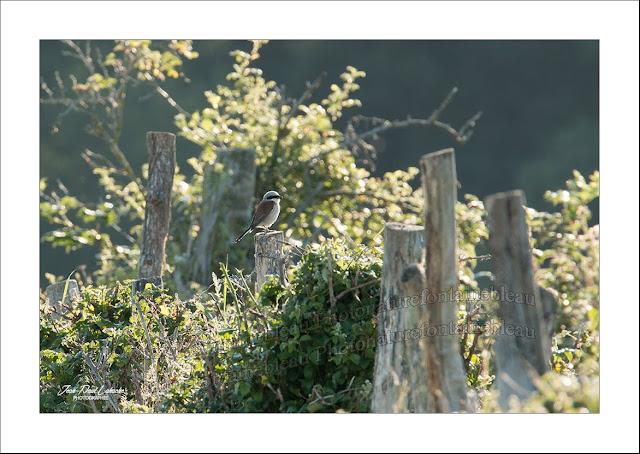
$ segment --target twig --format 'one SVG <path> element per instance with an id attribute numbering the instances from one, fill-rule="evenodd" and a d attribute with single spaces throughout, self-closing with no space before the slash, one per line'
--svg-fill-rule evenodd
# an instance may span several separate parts
<path id="1" fill-rule="evenodd" d="M 158 325 L 160 334 L 162 339 L 167 345 L 168 346 L 173 358 L 174 362 L 177 362 L 177 354 L 174 347 L 166 335 L 165 329 L 160 320 L 153 312 L 152 315 Z"/>
<path id="2" fill-rule="evenodd" d="M 458 87 L 453 87 L 437 109 L 434 110 L 428 119 L 428 121 L 433 122 L 437 120 L 445 109 L 449 105 L 453 98 L 458 92 Z"/>
<path id="3" fill-rule="evenodd" d="M 91 360 L 87 354 L 82 350 L 81 351 L 82 355 L 85 362 L 88 366 L 98 382 L 101 387 L 106 387 L 105 383 L 96 367 Z M 115 400 L 112 393 L 107 393 L 108 401 L 111 405 L 115 412 L 122 413 L 122 411 L 119 407 L 118 403 Z"/>
<path id="4" fill-rule="evenodd" d="M 133 300 L 136 306 L 140 316 L 143 326 L 144 330 L 153 367 L 154 378 L 156 391 L 156 401 L 159 401 L 159 393 L 157 373 L 156 363 L 152 345 L 147 325 L 144 316 L 142 312 L 141 306 L 137 297 L 134 297 Z"/>
<path id="5" fill-rule="evenodd" d="M 330 251 L 327 255 L 327 271 L 329 291 L 330 303 L 330 307 L 333 308 L 336 303 L 336 298 L 334 294 L 333 284 L 332 271 L 332 255 Z"/>
<path id="6" fill-rule="evenodd" d="M 285 403 L 281 392 L 279 388 L 277 391 L 276 393 L 276 391 L 270 383 L 266 383 L 266 386 L 274 393 L 281 403 L 282 404 L 284 404 Z"/>
<path id="7" fill-rule="evenodd" d="M 345 290 L 340 293 L 336 296 L 336 300 L 340 299 L 343 296 L 349 292 L 352 291 L 371 285 L 381 280 L 379 279 L 381 278 L 376 278 L 374 279 Z"/>
<path id="8" fill-rule="evenodd" d="M 491 259 L 491 255 L 489 254 L 485 254 L 485 255 L 470 257 L 461 256 L 459 257 L 459 261 L 477 260 L 482 261 L 490 260 Z"/>
<path id="9" fill-rule="evenodd" d="M 154 79 L 154 85 L 157 92 L 159 94 L 169 103 L 169 105 L 188 118 L 191 119 L 192 115 L 180 106 Z"/>

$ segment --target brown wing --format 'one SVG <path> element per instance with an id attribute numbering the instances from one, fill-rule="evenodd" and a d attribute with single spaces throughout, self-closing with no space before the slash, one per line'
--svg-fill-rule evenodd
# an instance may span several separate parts
<path id="1" fill-rule="evenodd" d="M 256 228 L 267 216 L 272 210 L 274 208 L 275 202 L 271 201 L 262 201 L 258 206 L 254 214 L 252 221 L 250 225 L 250 230 Z"/>

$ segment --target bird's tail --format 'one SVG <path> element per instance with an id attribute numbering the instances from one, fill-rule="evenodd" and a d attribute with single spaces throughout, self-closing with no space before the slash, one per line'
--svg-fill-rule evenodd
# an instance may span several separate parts
<path id="1" fill-rule="evenodd" d="M 242 235 L 235 240 L 236 243 L 240 242 L 251 230 L 251 228 L 248 228 Z"/>

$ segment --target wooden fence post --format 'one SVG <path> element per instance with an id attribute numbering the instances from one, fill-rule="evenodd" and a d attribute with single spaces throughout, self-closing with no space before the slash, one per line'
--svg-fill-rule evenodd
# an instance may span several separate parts
<path id="1" fill-rule="evenodd" d="M 284 234 L 280 231 L 271 231 L 269 232 L 256 234 L 254 238 L 255 244 L 255 264 L 257 288 L 259 292 L 262 286 L 268 279 L 271 274 L 279 277 L 281 284 L 285 283 L 283 246 L 284 240 Z"/>
<path id="2" fill-rule="evenodd" d="M 421 267 L 424 257 L 424 228 L 420 226 L 386 223 L 384 233 L 384 250 L 380 302 L 378 316 L 379 340 L 376 353 L 372 401 L 372 413 L 424 413 L 430 408 L 430 399 L 428 395 L 426 371 L 424 367 L 425 345 L 420 335 L 420 324 L 423 317 L 422 290 L 424 286 L 424 274 Z"/>
<path id="3" fill-rule="evenodd" d="M 51 315 L 56 319 L 61 319 L 62 315 L 66 315 L 70 312 L 68 308 L 73 308 L 74 303 L 81 298 L 78 285 L 76 279 L 69 279 L 66 296 L 64 294 L 65 288 L 67 282 L 66 280 L 49 285 L 46 289 L 46 296 L 50 305 L 54 307 L 56 311 Z M 64 301 L 62 300 L 64 295 Z"/>
<path id="4" fill-rule="evenodd" d="M 251 217 L 254 199 L 256 176 L 256 153 L 254 149 L 233 149 L 217 153 L 216 162 L 223 165 L 222 174 L 214 172 L 214 164 L 206 164 L 203 185 L 203 194 L 198 235 L 188 255 L 187 263 L 193 263 L 192 276 L 186 276 L 204 285 L 211 283 L 211 273 L 214 259 L 213 254 L 215 243 L 234 244 L 238 233 L 243 231 Z M 217 231 L 221 230 L 228 233 L 227 237 L 221 238 Z"/>
<path id="5" fill-rule="evenodd" d="M 499 393 L 498 402 L 503 409 L 508 409 L 510 401 L 514 396 L 520 400 L 526 399 L 535 390 L 534 379 L 550 369 L 551 341 L 552 326 L 555 321 L 555 299 L 549 291 L 539 288 L 535 282 L 528 228 L 523 204 L 525 203 L 522 191 L 517 190 L 488 196 L 485 201 L 489 231 L 489 245 L 499 298 L 498 314 L 503 334 L 498 336 L 494 345 L 497 373 L 495 388 Z"/>
<path id="6" fill-rule="evenodd" d="M 436 335 L 426 337 L 428 351 L 427 364 L 430 391 L 432 395 L 438 396 L 433 411 L 440 412 L 473 411 L 468 393 L 467 378 L 464 372 L 457 333 L 457 324 L 458 302 L 456 297 L 458 281 L 457 234 L 456 228 L 455 209 L 457 198 L 457 185 L 454 150 L 446 149 L 423 156 L 420 162 L 424 195 L 426 262 L 425 271 L 426 276 L 427 310 L 430 331 L 435 330 Z"/>
<path id="7" fill-rule="evenodd" d="M 145 212 L 141 250 L 138 273 L 138 279 L 161 277 L 165 261 L 165 246 L 167 238 L 171 213 L 171 197 L 176 161 L 176 136 L 170 133 L 162 132 L 147 132 L 147 147 L 149 159 L 148 179 Z"/>

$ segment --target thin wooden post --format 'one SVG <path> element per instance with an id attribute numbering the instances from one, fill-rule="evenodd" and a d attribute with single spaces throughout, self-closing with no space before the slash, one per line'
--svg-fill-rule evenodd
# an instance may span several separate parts
<path id="1" fill-rule="evenodd" d="M 46 296 L 51 306 L 55 308 L 55 312 L 51 315 L 56 319 L 60 319 L 63 315 L 67 315 L 73 307 L 73 304 L 81 298 L 80 296 L 79 287 L 75 279 L 68 279 L 68 287 L 66 280 L 49 285 L 46 289 Z M 67 291 L 66 296 L 64 295 L 65 287 L 67 285 Z"/>
<path id="2" fill-rule="evenodd" d="M 280 282 L 284 284 L 285 278 L 282 265 L 284 258 L 283 252 L 284 236 L 282 231 L 271 231 L 269 232 L 256 234 L 254 238 L 255 244 L 255 259 L 256 279 L 258 292 L 262 286 L 268 279 L 271 274 L 279 277 Z"/>
<path id="3" fill-rule="evenodd" d="M 458 282 L 457 238 L 455 214 L 455 207 L 457 199 L 457 185 L 454 149 L 445 149 L 422 157 L 420 161 L 425 213 L 426 277 L 427 309 L 429 330 L 436 335 L 426 337 L 429 354 L 427 359 L 430 393 L 438 397 L 434 404 L 433 412 L 473 411 L 468 394 L 467 378 L 464 372 L 456 328 L 457 324 L 458 302 L 456 297 Z"/>
<path id="4" fill-rule="evenodd" d="M 176 136 L 170 133 L 162 132 L 147 132 L 147 148 L 149 160 L 148 179 L 145 212 L 145 217 L 138 274 L 138 278 L 153 278 L 162 276 L 165 259 L 165 246 L 167 238 L 171 213 L 171 197 L 176 161 Z"/>
<path id="5" fill-rule="evenodd" d="M 384 233 L 384 250 L 380 302 L 378 316 L 379 340 L 376 353 L 372 401 L 372 413 L 422 413 L 428 411 L 430 401 L 427 390 L 426 370 L 423 366 L 423 359 L 426 353 L 420 329 L 423 308 L 422 299 L 422 290 L 424 286 L 424 273 L 420 264 L 424 258 L 424 228 L 420 226 L 386 223 Z"/>
<path id="6" fill-rule="evenodd" d="M 485 205 L 487 212 L 489 232 L 489 244 L 498 296 L 498 314 L 504 335 L 498 336 L 494 345 L 497 373 L 495 388 L 499 393 L 498 404 L 508 410 L 510 400 L 515 397 L 521 400 L 526 399 L 535 390 L 534 379 L 549 370 L 551 350 L 551 325 L 555 320 L 555 299 L 548 290 L 541 291 L 535 282 L 529 234 L 523 205 L 525 201 L 523 191 L 516 190 L 492 195 L 486 198 Z"/>

